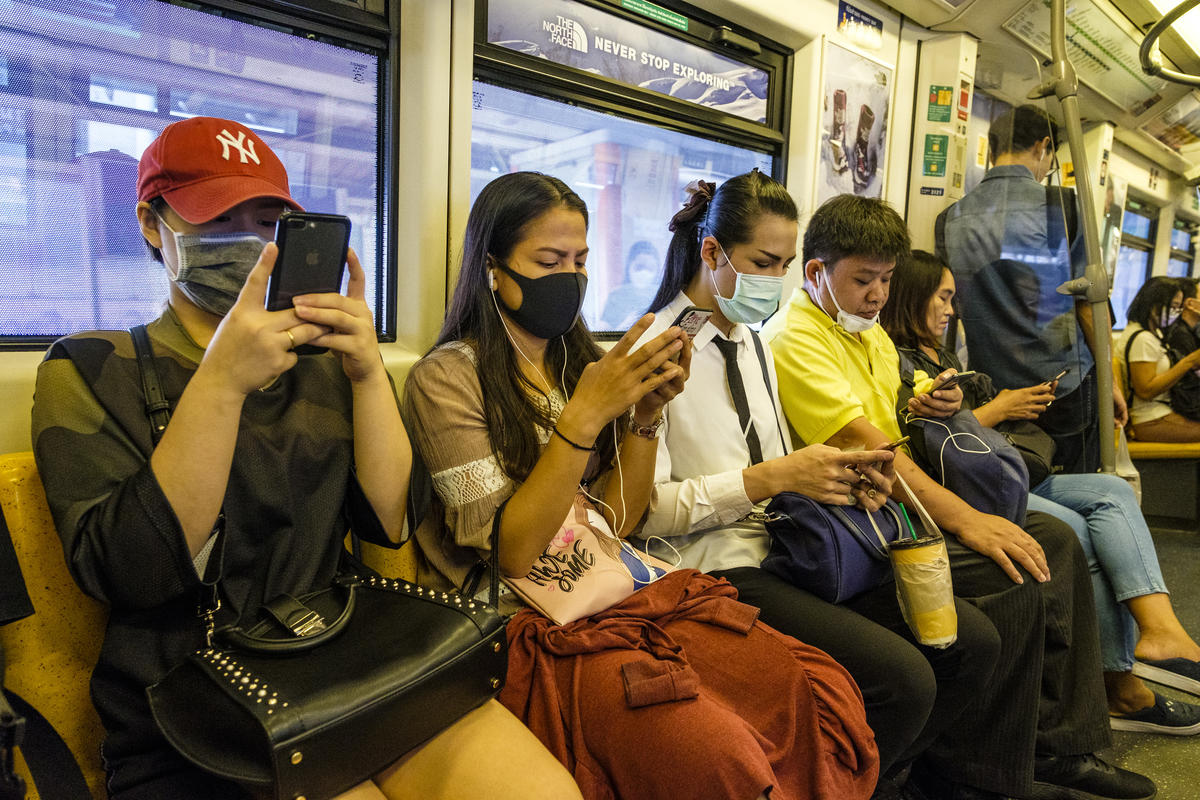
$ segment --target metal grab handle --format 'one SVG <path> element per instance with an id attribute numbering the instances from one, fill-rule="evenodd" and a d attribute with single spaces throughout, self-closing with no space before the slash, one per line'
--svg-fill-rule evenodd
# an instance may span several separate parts
<path id="1" fill-rule="evenodd" d="M 1200 0 L 1185 0 L 1161 18 L 1147 33 L 1139 49 L 1139 59 L 1142 68 L 1147 74 L 1157 76 L 1172 82 L 1193 86 L 1200 86 L 1200 76 L 1181 72 L 1164 67 L 1160 50 L 1157 43 L 1162 34 L 1173 25 L 1175 21 L 1199 4 Z"/>

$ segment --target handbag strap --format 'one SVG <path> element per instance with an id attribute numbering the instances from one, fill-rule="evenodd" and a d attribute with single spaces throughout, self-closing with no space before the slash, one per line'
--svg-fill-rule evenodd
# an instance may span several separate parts
<path id="1" fill-rule="evenodd" d="M 763 345 L 759 336 L 753 329 L 747 327 L 753 342 L 762 372 L 763 377 L 773 409 L 784 454 L 790 451 L 783 431 L 776 401 L 776 395 L 770 379 L 768 366 Z"/>
<path id="2" fill-rule="evenodd" d="M 129 329 L 134 346 L 145 400 L 146 414 L 150 418 L 152 443 L 157 446 L 170 420 L 170 407 L 162 388 L 160 375 L 157 367 L 147 329 L 143 323 Z"/>
<path id="3" fill-rule="evenodd" d="M 916 495 L 898 470 L 895 474 L 897 479 L 908 496 L 911 504 L 916 509 L 926 531 L 930 536 L 937 537 L 941 535 L 940 530 Z"/>

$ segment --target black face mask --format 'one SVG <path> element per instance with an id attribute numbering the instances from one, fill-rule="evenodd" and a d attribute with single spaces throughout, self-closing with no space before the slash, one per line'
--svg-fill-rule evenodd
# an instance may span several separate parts
<path id="1" fill-rule="evenodd" d="M 519 308 L 513 309 L 501 300 L 509 316 L 519 325 L 533 335 L 543 339 L 553 339 L 565 334 L 578 319 L 586 289 L 587 276 L 580 272 L 558 272 L 534 279 L 521 275 L 502 263 L 496 264 L 516 282 L 522 293 L 522 302 Z"/>

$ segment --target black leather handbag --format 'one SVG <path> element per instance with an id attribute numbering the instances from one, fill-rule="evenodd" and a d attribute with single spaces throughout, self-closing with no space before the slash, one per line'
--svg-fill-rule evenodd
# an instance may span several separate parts
<path id="1" fill-rule="evenodd" d="M 213 774 L 238 782 L 256 795 L 284 800 L 321 800 L 335 796 L 373 775 L 499 693 L 507 670 L 505 622 L 498 612 L 498 577 L 495 558 L 490 561 L 489 603 L 377 576 L 338 575 L 332 586 L 297 597 L 283 594 L 264 605 L 248 626 L 213 629 L 209 612 L 208 646 L 194 653 L 146 690 L 153 717 L 169 743 L 193 764 Z M 169 422 L 169 411 L 144 325 L 131 330 L 155 445 Z"/>
<path id="2" fill-rule="evenodd" d="M 197 652 L 147 690 L 153 716 L 171 745 L 195 765 L 277 800 L 330 798 L 366 779 L 497 694 L 505 676 L 507 660 L 504 622 L 493 605 L 381 577 L 340 576 L 331 588 L 298 598 L 284 595 L 267 604 L 252 627 L 217 629 L 211 646 Z"/>

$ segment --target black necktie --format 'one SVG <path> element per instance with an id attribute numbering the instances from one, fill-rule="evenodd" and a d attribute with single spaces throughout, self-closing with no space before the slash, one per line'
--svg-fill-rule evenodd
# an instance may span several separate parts
<path id="1" fill-rule="evenodd" d="M 744 432 L 751 458 L 751 464 L 761 463 L 763 459 L 759 438 L 752 422 L 746 392 L 737 362 L 738 343 L 715 336 L 712 341 L 725 358 L 727 383 L 738 417 L 741 428 Z"/>

